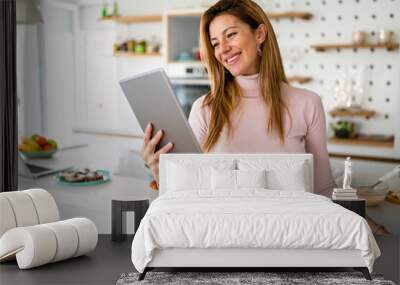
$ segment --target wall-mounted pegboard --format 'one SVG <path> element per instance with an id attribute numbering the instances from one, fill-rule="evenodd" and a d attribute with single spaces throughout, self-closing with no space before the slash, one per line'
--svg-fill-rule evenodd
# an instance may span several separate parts
<path id="1" fill-rule="evenodd" d="M 326 113 L 328 128 L 330 122 L 340 119 L 330 117 L 329 112 L 335 105 L 336 90 L 343 85 L 344 78 L 350 78 L 350 85 L 362 86 L 362 92 L 354 95 L 363 94 L 361 103 L 362 108 L 376 111 L 376 115 L 367 120 L 363 117 L 345 117 L 341 118 L 354 122 L 357 126 L 359 133 L 367 134 L 394 135 L 395 141 L 393 147 L 367 147 L 361 144 L 346 145 L 329 144 L 329 151 L 339 153 L 348 153 L 369 156 L 400 157 L 400 89 L 400 50 L 396 48 L 390 51 L 384 48 L 338 48 L 328 49 L 324 52 L 319 52 L 311 45 L 326 44 L 352 44 L 353 32 L 362 31 L 366 33 L 366 43 L 377 43 L 379 39 L 379 34 L 381 30 L 393 31 L 392 42 L 396 43 L 400 42 L 400 0 L 305 0 L 301 1 L 285 0 L 278 0 L 270 1 L 256 1 L 266 10 L 272 13 L 288 11 L 296 11 L 309 12 L 313 15 L 310 20 L 290 19 L 271 20 L 276 33 L 284 61 L 285 69 L 287 76 L 310 76 L 313 80 L 306 84 L 293 84 L 299 87 L 309 89 L 317 93 L 321 96 Z"/>

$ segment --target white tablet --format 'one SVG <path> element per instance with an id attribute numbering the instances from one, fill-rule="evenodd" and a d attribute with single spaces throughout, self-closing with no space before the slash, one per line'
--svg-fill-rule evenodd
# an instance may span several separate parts
<path id="1" fill-rule="evenodd" d="M 124 79 L 120 81 L 121 87 L 143 131 L 143 132 L 150 121 L 153 125 L 153 135 L 160 129 L 164 130 L 164 135 L 158 147 L 159 148 L 163 146 L 169 142 L 173 142 L 174 146 L 171 152 L 178 153 L 203 153 L 181 107 L 174 93 L 168 78 L 164 70 L 160 68 Z"/>

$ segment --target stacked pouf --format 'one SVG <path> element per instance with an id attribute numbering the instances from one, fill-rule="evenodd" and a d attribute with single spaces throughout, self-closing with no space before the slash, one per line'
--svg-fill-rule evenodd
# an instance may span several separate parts
<path id="1" fill-rule="evenodd" d="M 0 229 L 0 262 L 16 259 L 20 269 L 27 269 L 45 264 L 83 255 L 95 249 L 98 241 L 98 233 L 96 225 L 90 220 L 86 218 L 75 218 L 62 221 L 59 221 L 59 212 L 54 199 L 46 190 L 40 189 L 29 189 L 31 190 L 7 192 L 0 193 L 0 214 L 1 218 Z"/>

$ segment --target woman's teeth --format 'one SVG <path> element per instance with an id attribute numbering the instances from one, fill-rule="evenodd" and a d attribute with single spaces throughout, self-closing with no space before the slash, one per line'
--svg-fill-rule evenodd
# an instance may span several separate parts
<path id="1" fill-rule="evenodd" d="M 238 54 L 232 57 L 227 59 L 227 63 L 231 65 L 237 62 L 238 60 L 240 55 Z"/>

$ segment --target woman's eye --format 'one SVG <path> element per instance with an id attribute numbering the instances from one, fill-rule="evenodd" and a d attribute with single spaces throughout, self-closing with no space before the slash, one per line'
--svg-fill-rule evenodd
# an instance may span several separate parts
<path id="1" fill-rule="evenodd" d="M 229 38 L 234 37 L 232 36 L 236 35 L 236 32 L 232 33 L 230 33 L 226 36 Z"/>
<path id="2" fill-rule="evenodd" d="M 211 46 L 214 48 L 216 48 L 218 45 L 218 43 L 216 43 Z"/>

